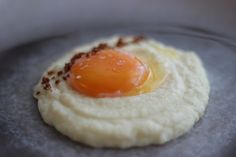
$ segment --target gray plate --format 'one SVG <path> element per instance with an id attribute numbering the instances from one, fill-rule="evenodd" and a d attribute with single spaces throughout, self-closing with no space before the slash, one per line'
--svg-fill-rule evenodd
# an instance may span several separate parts
<path id="1" fill-rule="evenodd" d="M 152 157 L 157 156 L 174 157 L 190 157 L 194 156 L 203 157 L 215 157 L 226 156 L 224 157 L 236 156 L 236 115 L 236 48 L 234 43 L 221 37 L 205 32 L 188 28 L 173 28 L 126 28 L 122 29 L 113 28 L 109 30 L 84 31 L 61 37 L 40 41 L 15 48 L 0 54 L 0 118 L 0 152 L 1 156 L 24 156 L 29 157 L 33 156 L 58 157 L 64 157 L 68 156 L 73 157 L 93 157 L 97 156 L 116 157 L 132 157 L 136 156 L 141 157 Z M 155 38 L 169 45 L 186 50 L 193 50 L 197 52 L 202 59 L 208 74 L 211 85 L 211 91 L 209 103 L 206 113 L 202 119 L 185 135 L 162 146 L 149 146 L 138 148 L 133 148 L 124 150 L 114 149 L 95 149 L 72 141 L 59 133 L 53 128 L 47 125 L 42 121 L 37 108 L 37 104 L 32 95 L 33 88 L 39 79 L 43 71 L 54 61 L 60 57 L 67 51 L 78 45 L 91 41 L 97 38 L 111 35 L 116 33 L 131 34 L 137 34 L 141 33 Z"/>

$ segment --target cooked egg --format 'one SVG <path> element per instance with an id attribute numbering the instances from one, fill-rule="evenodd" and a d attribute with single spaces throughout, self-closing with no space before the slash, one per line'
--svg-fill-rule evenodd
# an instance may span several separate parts
<path id="1" fill-rule="evenodd" d="M 151 144 L 162 144 L 184 134 L 193 127 L 194 123 L 202 116 L 207 105 L 210 88 L 206 73 L 199 57 L 194 52 L 182 51 L 162 44 L 152 39 L 142 40 L 136 37 L 123 37 L 115 36 L 115 37 L 99 40 L 84 46 L 79 47 L 53 64 L 43 75 L 40 81 L 35 88 L 34 96 L 38 99 L 38 108 L 45 122 L 55 127 L 58 131 L 74 140 L 96 147 L 113 147 L 126 148 L 134 146 L 143 146 Z"/>
<path id="2" fill-rule="evenodd" d="M 161 81 L 161 79 L 154 80 L 159 77 L 163 79 L 162 75 L 158 76 L 152 68 L 154 67 L 153 62 L 144 62 L 136 56 L 118 49 L 107 49 L 99 51 L 95 54 L 90 56 L 85 54 L 80 58 L 75 61 L 71 68 L 69 77 L 68 82 L 71 86 L 74 89 L 82 94 L 94 97 L 103 97 L 126 96 L 135 95 L 150 91 L 150 87 L 157 81 Z"/>
<path id="3" fill-rule="evenodd" d="M 94 55 L 87 57 L 86 56 L 79 58 L 71 68 L 70 72 L 70 76 L 68 81 L 72 88 L 83 94 L 96 97 L 117 96 L 121 96 L 125 95 L 129 92 L 137 88 L 144 83 L 147 79 L 149 74 L 149 70 L 144 63 L 143 63 L 136 57 L 130 54 L 113 49 L 106 49 L 100 51 Z"/>

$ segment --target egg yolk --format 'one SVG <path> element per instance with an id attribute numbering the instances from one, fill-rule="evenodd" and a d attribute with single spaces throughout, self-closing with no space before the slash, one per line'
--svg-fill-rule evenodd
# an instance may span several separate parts
<path id="1" fill-rule="evenodd" d="M 70 70 L 69 74 L 68 82 L 73 89 L 83 94 L 94 97 L 109 97 L 122 96 L 129 95 L 130 91 L 138 89 L 147 79 L 149 75 L 149 71 L 146 65 L 143 63 L 136 57 L 130 54 L 121 51 L 116 49 L 105 49 L 87 57 L 85 55 L 75 61 Z"/>

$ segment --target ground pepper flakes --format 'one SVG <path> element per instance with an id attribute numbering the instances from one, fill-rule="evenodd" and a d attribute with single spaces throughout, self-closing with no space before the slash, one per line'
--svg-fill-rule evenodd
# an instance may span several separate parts
<path id="1" fill-rule="evenodd" d="M 49 78 L 48 78 L 44 76 L 42 79 L 41 84 L 43 85 L 43 89 L 47 90 L 51 89 L 51 86 L 49 82 L 50 81 Z"/>
<path id="2" fill-rule="evenodd" d="M 76 60 L 80 58 L 87 53 L 82 52 L 80 53 L 79 53 L 75 55 L 71 58 L 70 63 L 74 64 Z"/>
<path id="3" fill-rule="evenodd" d="M 56 80 L 55 83 L 57 86 L 60 82 L 60 80 Z"/>
<path id="4" fill-rule="evenodd" d="M 61 76 L 63 73 L 63 71 L 58 71 L 57 74 L 59 76 Z"/>
<path id="5" fill-rule="evenodd" d="M 69 72 L 72 65 L 71 63 L 66 63 L 64 67 L 64 73 L 65 73 Z"/>
<path id="6" fill-rule="evenodd" d="M 133 37 L 133 39 L 132 43 L 137 43 L 145 39 L 145 37 L 141 35 Z"/>
<path id="7" fill-rule="evenodd" d="M 43 87 L 43 89 L 47 90 L 51 89 L 51 85 L 49 84 L 45 84 Z"/>
<path id="8" fill-rule="evenodd" d="M 54 74 L 54 72 L 55 71 L 51 70 L 46 73 L 50 76 Z"/>
<path id="9" fill-rule="evenodd" d="M 45 77 L 43 77 L 41 83 L 42 84 L 50 83 L 48 82 L 50 81 L 49 78 Z"/>
<path id="10" fill-rule="evenodd" d="M 66 81 L 67 79 L 67 77 L 66 76 L 61 77 L 64 78 L 62 79 Z"/>
<path id="11" fill-rule="evenodd" d="M 125 42 L 122 37 L 119 38 L 115 44 L 116 45 L 112 47 L 105 43 L 101 43 L 97 46 L 92 48 L 90 51 L 86 52 L 81 52 L 74 55 L 70 60 L 70 62 L 65 64 L 63 70 L 64 71 L 58 71 L 57 74 L 56 72 L 57 76 L 62 76 L 62 79 L 66 81 L 69 76 L 68 72 L 69 72 L 72 66 L 76 61 L 78 59 L 84 56 L 88 58 L 89 57 L 96 54 L 97 53 L 102 50 L 107 49 L 119 48 L 133 43 L 137 43 L 145 39 L 145 37 L 140 35 L 138 36 L 134 36 L 132 40 L 133 41 Z M 47 90 L 51 89 L 50 80 L 50 79 L 44 76 L 41 83 L 43 85 L 43 89 Z M 48 76 L 55 74 L 55 72 L 56 71 L 51 70 L 47 72 Z M 57 85 L 61 82 L 60 80 L 56 80 L 55 83 Z M 52 80 L 56 79 L 56 76 L 52 76 Z M 37 91 L 36 95 L 38 93 Z"/>
<path id="12" fill-rule="evenodd" d="M 120 37 L 117 42 L 116 45 L 116 47 L 122 47 L 126 45 L 126 43 L 122 40 L 124 39 Z"/>

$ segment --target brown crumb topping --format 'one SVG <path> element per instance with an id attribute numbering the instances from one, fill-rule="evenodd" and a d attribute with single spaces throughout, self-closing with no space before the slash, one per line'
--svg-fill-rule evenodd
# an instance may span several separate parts
<path id="1" fill-rule="evenodd" d="M 129 44 L 133 43 L 137 43 L 145 39 L 144 38 L 143 36 L 136 36 L 134 37 L 133 38 L 132 42 L 126 42 L 120 37 L 114 47 L 112 47 L 105 43 L 101 43 L 97 46 L 92 48 L 90 51 L 86 52 L 81 52 L 76 54 L 71 58 L 70 62 L 65 64 L 64 69 L 64 74 L 68 73 L 70 71 L 71 67 L 75 62 L 75 61 L 83 56 L 87 57 L 87 58 L 91 56 L 96 54 L 98 52 L 105 49 L 109 49 L 113 48 L 122 47 Z"/>
<path id="2" fill-rule="evenodd" d="M 59 76 L 61 76 L 63 73 L 63 71 L 58 71 L 57 74 Z"/>
<path id="3" fill-rule="evenodd" d="M 122 47 L 126 45 L 126 44 L 123 39 L 123 38 L 120 37 L 117 42 L 116 45 L 116 47 Z"/>
<path id="4" fill-rule="evenodd" d="M 57 86 L 61 81 L 60 80 L 56 80 L 55 83 Z"/>
<path id="5" fill-rule="evenodd" d="M 76 60 L 80 58 L 87 53 L 82 52 L 77 54 L 76 54 L 71 58 L 70 63 L 74 64 Z"/>
<path id="6" fill-rule="evenodd" d="M 87 57 L 87 58 L 92 56 L 99 52 L 99 51 L 107 49 L 120 48 L 130 44 L 135 44 L 140 42 L 145 39 L 144 36 L 134 36 L 132 40 L 128 42 L 126 41 L 121 37 L 117 40 L 116 44 L 112 47 L 105 43 L 101 43 L 97 46 L 92 48 L 90 51 L 86 52 L 80 52 L 76 54 L 70 59 L 69 63 L 66 63 L 64 66 L 63 70 L 57 72 L 53 70 L 48 71 L 47 74 L 48 76 L 52 76 L 51 79 L 51 80 L 55 80 L 55 83 L 56 85 L 60 84 L 61 80 L 59 79 L 62 78 L 65 82 L 69 77 L 70 76 L 68 73 L 70 70 L 73 64 L 75 64 L 76 60 L 80 59 L 82 57 Z M 41 83 L 43 87 L 44 90 L 49 90 L 51 89 L 50 80 L 48 77 L 44 76 L 43 75 Z M 36 95 L 40 94 L 39 90 L 36 94 Z M 57 78 L 60 78 L 56 80 L 55 79 Z"/>
<path id="7" fill-rule="evenodd" d="M 145 39 L 145 37 L 141 35 L 137 36 L 134 37 L 132 42 L 135 43 L 137 43 Z"/>
<path id="8" fill-rule="evenodd" d="M 67 78 L 68 77 L 63 76 L 63 78 L 62 76 L 63 80 L 65 80 L 66 82 Z"/>
<path id="9" fill-rule="evenodd" d="M 45 84 L 43 87 L 43 89 L 48 90 L 50 90 L 51 89 L 51 85 L 49 84 Z"/>
<path id="10" fill-rule="evenodd" d="M 56 73 L 52 70 L 49 70 L 51 71 L 48 71 L 47 75 L 48 73 L 48 76 L 54 75 L 52 74 Z"/>
<path id="11" fill-rule="evenodd" d="M 51 86 L 49 82 L 50 82 L 49 78 L 48 78 L 44 76 L 42 79 L 41 84 L 43 85 L 43 89 L 47 90 L 51 89 Z"/>
<path id="12" fill-rule="evenodd" d="M 88 55 L 90 53 L 95 54 L 99 51 L 106 49 L 112 48 L 105 43 L 100 43 L 97 47 L 91 48 L 93 49 L 89 52 L 88 51 Z"/>
<path id="13" fill-rule="evenodd" d="M 70 63 L 66 63 L 64 67 L 64 73 L 66 73 L 70 71 L 72 64 Z"/>
<path id="14" fill-rule="evenodd" d="M 36 95 L 39 95 L 40 93 L 40 91 L 38 91 L 37 90 Z"/>
<path id="15" fill-rule="evenodd" d="M 41 83 L 42 84 L 50 83 L 48 82 L 50 81 L 49 78 L 45 77 L 43 77 Z"/>

